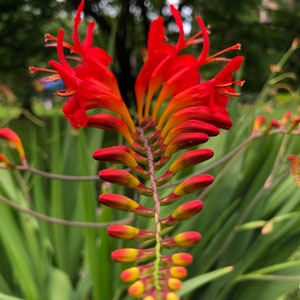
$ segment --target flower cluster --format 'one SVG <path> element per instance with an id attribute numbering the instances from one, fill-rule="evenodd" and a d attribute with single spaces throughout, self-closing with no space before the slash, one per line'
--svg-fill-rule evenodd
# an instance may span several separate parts
<path id="1" fill-rule="evenodd" d="M 72 44 L 65 41 L 62 28 L 56 37 L 49 34 L 45 35 L 46 45 L 56 47 L 59 61 L 50 60 L 50 69 L 31 67 L 31 72 L 44 71 L 51 74 L 41 80 L 46 83 L 62 79 L 66 88 L 57 92 L 58 95 L 69 97 L 63 108 L 65 116 L 75 128 L 88 127 L 117 131 L 126 140 L 126 144 L 100 149 L 94 152 L 93 157 L 99 161 L 121 164 L 125 168 L 100 170 L 99 176 L 102 180 L 132 189 L 145 200 L 141 203 L 124 195 L 107 193 L 99 195 L 99 202 L 103 205 L 155 220 L 152 230 L 143 229 L 127 225 L 113 225 L 108 228 L 108 234 L 121 240 L 135 240 L 141 243 L 138 248 L 125 248 L 116 250 L 111 254 L 114 261 L 122 263 L 134 263 L 134 266 L 122 272 L 121 279 L 130 285 L 128 291 L 131 295 L 144 300 L 159 299 L 179 299 L 175 292 L 181 287 L 181 280 L 187 275 L 186 266 L 192 262 L 192 256 L 186 252 L 168 253 L 169 249 L 190 247 L 201 239 L 200 233 L 193 231 L 184 232 L 171 236 L 165 235 L 166 229 L 194 216 L 202 210 L 203 202 L 199 200 L 190 200 L 180 205 L 168 214 L 164 215 L 161 208 L 177 201 L 185 196 L 209 185 L 213 182 L 213 177 L 208 174 L 196 175 L 184 180 L 167 195 L 160 194 L 161 188 L 179 172 L 189 167 L 210 159 L 213 155 L 213 150 L 195 147 L 207 142 L 210 137 L 218 135 L 221 129 L 231 129 L 232 122 L 226 109 L 228 98 L 240 95 L 232 88 L 233 84 L 243 85 L 243 81 L 234 81 L 232 73 L 239 69 L 243 60 L 241 56 L 228 59 L 222 56 L 225 52 L 241 49 L 239 44 L 209 56 L 210 43 L 208 30 L 200 17 L 195 18 L 201 30 L 189 39 L 185 39 L 180 12 L 171 5 L 170 9 L 179 31 L 179 35 L 176 44 L 168 43 L 165 36 L 163 20 L 161 16 L 152 22 L 148 38 L 148 54 L 147 59 L 136 80 L 135 86 L 136 108 L 136 119 L 130 112 L 121 96 L 115 76 L 108 68 L 113 59 L 104 50 L 93 46 L 94 21 L 89 23 L 85 39 L 80 41 L 78 33 L 84 2 L 82 1 L 78 8 L 74 21 Z M 214 77 L 206 81 L 202 79 L 199 69 L 208 63 L 220 61 L 226 63 L 220 72 Z M 186 47 L 202 43 L 202 50 L 198 57 L 186 53 Z M 64 49 L 70 50 L 72 56 L 65 56 Z M 68 60 L 73 60 L 72 66 Z"/>

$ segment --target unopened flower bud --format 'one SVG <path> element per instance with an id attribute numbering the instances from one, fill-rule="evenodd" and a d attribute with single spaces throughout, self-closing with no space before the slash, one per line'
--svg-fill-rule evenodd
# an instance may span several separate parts
<path id="1" fill-rule="evenodd" d="M 179 172 L 185 168 L 195 165 L 209 159 L 210 158 L 214 155 L 213 151 L 209 149 L 199 149 L 190 151 L 184 153 L 180 156 L 174 161 L 166 172 L 166 173 L 161 176 L 161 177 L 157 179 L 156 183 L 159 185 L 163 184 L 172 178 L 175 174 Z"/>
<path id="2" fill-rule="evenodd" d="M 125 196 L 117 194 L 110 194 L 106 193 L 108 194 L 103 194 L 99 195 L 98 200 L 103 204 L 112 208 L 115 208 L 124 211 L 128 211 L 136 213 L 136 214 L 148 217 L 152 217 L 154 215 L 154 211 L 141 205 L 135 201 Z"/>
<path id="3" fill-rule="evenodd" d="M 162 261 L 167 265 L 184 266 L 186 266 L 192 263 L 193 259 L 192 255 L 188 253 L 184 252 L 180 252 L 182 253 L 176 253 L 170 256 L 166 256 L 162 257 Z"/>
<path id="4" fill-rule="evenodd" d="M 172 238 L 169 238 L 162 241 L 162 246 L 166 248 L 185 247 L 189 247 L 199 242 L 201 238 L 201 237 L 200 233 L 192 231 L 188 232 L 185 232 L 178 234 Z"/>
<path id="5" fill-rule="evenodd" d="M 160 280 L 161 285 L 166 286 L 171 290 L 173 291 L 177 291 L 177 290 L 181 289 L 182 285 L 182 284 L 181 280 L 180 280 L 176 278 L 164 278 Z"/>
<path id="6" fill-rule="evenodd" d="M 170 143 L 166 148 L 165 152 L 165 156 L 170 157 L 175 153 L 178 151 L 182 149 L 188 148 L 207 142 L 208 138 L 210 138 L 206 134 L 199 132 L 194 132 L 190 133 L 185 133 L 181 134 L 174 139 Z"/>
<path id="7" fill-rule="evenodd" d="M 185 267 L 179 266 L 174 266 L 172 267 L 161 268 L 160 271 L 160 275 L 162 275 L 164 277 L 171 277 L 181 279 L 185 278 L 187 275 L 187 271 Z"/>
<path id="8" fill-rule="evenodd" d="M 121 273 L 121 280 L 126 283 L 134 282 L 135 281 L 139 278 L 140 274 L 139 268 L 137 267 L 132 267 L 125 270 Z"/>
<path id="9" fill-rule="evenodd" d="M 100 114 L 99 114 L 88 116 L 88 119 L 87 126 L 90 127 L 98 128 L 106 130 L 113 130 L 119 132 L 127 141 L 130 145 L 134 143 L 134 141 L 131 133 L 127 124 L 121 119 L 116 117 L 111 114 L 102 113 Z"/>
<path id="10" fill-rule="evenodd" d="M 181 197 L 187 194 L 194 192 L 199 189 L 205 187 L 209 185 L 213 182 L 214 178 L 211 175 L 207 174 L 201 174 L 199 175 L 193 176 L 186 179 L 176 187 L 172 193 L 166 196 L 161 199 L 161 203 L 162 205 L 166 205 L 174 202 Z"/>
<path id="11" fill-rule="evenodd" d="M 136 281 L 138 278 L 147 276 L 153 272 L 153 263 L 149 263 L 149 264 L 137 266 L 138 267 L 132 267 L 125 270 L 121 273 L 121 279 L 122 281 L 127 283 Z"/>
<path id="12" fill-rule="evenodd" d="M 206 134 L 209 136 L 215 136 L 219 134 L 219 129 L 215 126 L 199 120 L 195 120 L 191 119 L 192 120 L 187 120 L 186 122 L 180 123 L 168 132 L 167 136 L 165 138 L 165 143 L 168 144 L 177 136 L 182 133 L 197 132 L 201 132 Z"/>
<path id="13" fill-rule="evenodd" d="M 104 148 L 96 150 L 93 155 L 93 158 L 100 161 L 103 161 L 115 163 L 121 163 L 128 167 L 132 168 L 133 169 L 138 166 L 138 165 L 134 157 L 130 152 L 130 151 L 131 150 L 124 146 L 111 146 L 113 147 Z"/>
<path id="14" fill-rule="evenodd" d="M 153 238 L 155 234 L 153 231 L 151 231 L 139 229 L 135 227 L 127 225 L 116 224 L 108 227 L 108 234 L 113 237 L 116 238 L 128 240 L 133 239 L 146 239 Z"/>
<path id="15" fill-rule="evenodd" d="M 168 226 L 172 226 L 176 224 L 181 221 L 186 220 L 192 217 L 198 213 L 203 209 L 203 202 L 199 200 L 194 200 L 185 203 L 181 205 L 169 216 L 161 221 L 161 224 Z"/>
<path id="16" fill-rule="evenodd" d="M 252 135 L 254 136 L 260 133 L 261 133 L 262 127 L 265 122 L 266 122 L 266 118 L 264 116 L 260 115 L 261 116 L 257 116 L 254 122 L 252 131 Z"/>
<path id="17" fill-rule="evenodd" d="M 4 163 L 7 167 L 11 167 L 12 165 L 9 160 L 5 154 L 0 154 L 0 163 Z"/>
<path id="18" fill-rule="evenodd" d="M 128 288 L 128 292 L 131 296 L 135 297 L 139 297 L 144 293 L 145 289 L 145 287 L 143 281 L 139 280 L 135 282 Z"/>
<path id="19" fill-rule="evenodd" d="M 152 194 L 152 190 L 143 184 L 134 176 L 127 171 L 126 170 L 110 169 L 103 169 L 105 170 L 101 170 L 98 174 L 101 179 L 105 181 L 107 181 L 111 183 L 117 184 L 131 188 L 132 188 L 138 191 L 142 194 L 146 195 L 150 195 Z"/>
<path id="20" fill-rule="evenodd" d="M 0 139 L 3 139 L 7 141 L 11 147 L 16 148 L 18 152 L 23 165 L 27 165 L 26 159 L 25 157 L 25 153 L 21 140 L 17 134 L 12 130 L 9 128 L 0 128 Z"/>
<path id="21" fill-rule="evenodd" d="M 135 262 L 140 262 L 149 259 L 155 255 L 154 249 L 144 249 L 126 248 L 122 248 L 124 249 L 120 249 L 113 251 L 111 255 L 113 260 L 120 263 Z"/>

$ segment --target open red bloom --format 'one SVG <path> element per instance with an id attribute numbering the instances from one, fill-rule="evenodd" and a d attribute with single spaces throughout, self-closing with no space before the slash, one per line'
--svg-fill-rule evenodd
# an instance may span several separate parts
<path id="1" fill-rule="evenodd" d="M 237 92 L 232 88 L 232 84 L 242 84 L 243 82 L 233 81 L 232 73 L 238 70 L 242 62 L 242 57 L 238 56 L 230 60 L 224 68 L 213 78 L 207 81 L 202 81 L 199 70 L 202 65 L 215 61 L 229 61 L 219 56 L 228 51 L 241 49 L 239 44 L 209 56 L 210 43 L 208 38 L 209 33 L 200 17 L 195 18 L 201 30 L 192 37 L 186 40 L 184 34 L 182 19 L 178 10 L 171 5 L 170 9 L 179 30 L 179 36 L 176 45 L 167 42 L 162 16 L 152 22 L 148 38 L 148 57 L 136 80 L 135 89 L 139 124 L 146 118 L 159 119 L 161 125 L 173 114 L 185 108 L 204 106 L 215 112 L 220 112 L 226 114 L 226 105 L 229 97 L 238 96 Z M 42 81 L 54 81 L 61 78 L 67 87 L 57 92 L 58 95 L 70 97 L 62 110 L 75 128 L 89 126 L 87 111 L 94 108 L 106 109 L 111 111 L 121 118 L 127 125 L 132 134 L 136 131 L 135 125 L 121 96 L 115 76 L 108 67 L 113 60 L 105 50 L 93 46 L 93 38 L 94 22 L 90 22 L 87 28 L 85 39 L 81 41 L 78 33 L 84 4 L 82 0 L 75 15 L 72 39 L 73 44 L 64 41 L 64 30 L 61 29 L 56 37 L 49 34 L 45 34 L 46 46 L 56 47 L 59 61 L 50 60 L 49 64 L 53 69 L 30 67 L 31 72 L 46 71 L 52 73 Z M 180 53 L 186 48 L 202 42 L 202 50 L 198 56 Z M 64 53 L 64 48 L 70 49 L 72 56 L 67 59 Z M 162 114 L 161 112 L 162 103 L 169 101 Z M 69 64 L 69 59 L 78 64 L 74 67 Z M 155 106 L 151 105 L 155 97 Z"/>

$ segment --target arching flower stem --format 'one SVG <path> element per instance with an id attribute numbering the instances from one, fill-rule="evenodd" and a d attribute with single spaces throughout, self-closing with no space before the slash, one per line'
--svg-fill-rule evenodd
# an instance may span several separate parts
<path id="1" fill-rule="evenodd" d="M 161 290 L 159 279 L 159 271 L 161 260 L 161 247 L 162 239 L 161 235 L 160 210 L 160 198 L 158 194 L 158 191 L 156 182 L 155 177 L 154 157 L 146 135 L 142 127 L 137 127 L 137 131 L 140 137 L 147 154 L 149 168 L 148 173 L 149 171 L 149 177 L 151 185 L 152 192 L 152 196 L 154 201 L 154 212 L 155 230 L 154 228 L 155 236 L 155 259 L 153 265 L 153 271 L 154 285 L 157 291 Z"/>

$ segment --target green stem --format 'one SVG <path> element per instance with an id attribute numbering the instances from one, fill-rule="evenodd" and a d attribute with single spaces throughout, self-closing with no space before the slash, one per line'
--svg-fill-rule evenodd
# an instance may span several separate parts
<path id="1" fill-rule="evenodd" d="M 150 179 L 153 196 L 154 204 L 154 209 L 155 231 L 155 241 L 156 239 L 155 248 L 155 257 L 153 274 L 154 280 L 154 285 L 159 295 L 160 288 L 161 289 L 159 281 L 159 271 L 161 259 L 161 239 L 162 239 L 161 235 L 160 212 L 160 198 L 158 194 L 155 176 L 154 159 L 153 154 L 151 148 L 148 143 L 147 137 L 144 133 L 143 129 L 138 127 L 137 130 L 140 136 L 146 150 L 148 160 L 149 168 Z"/>

